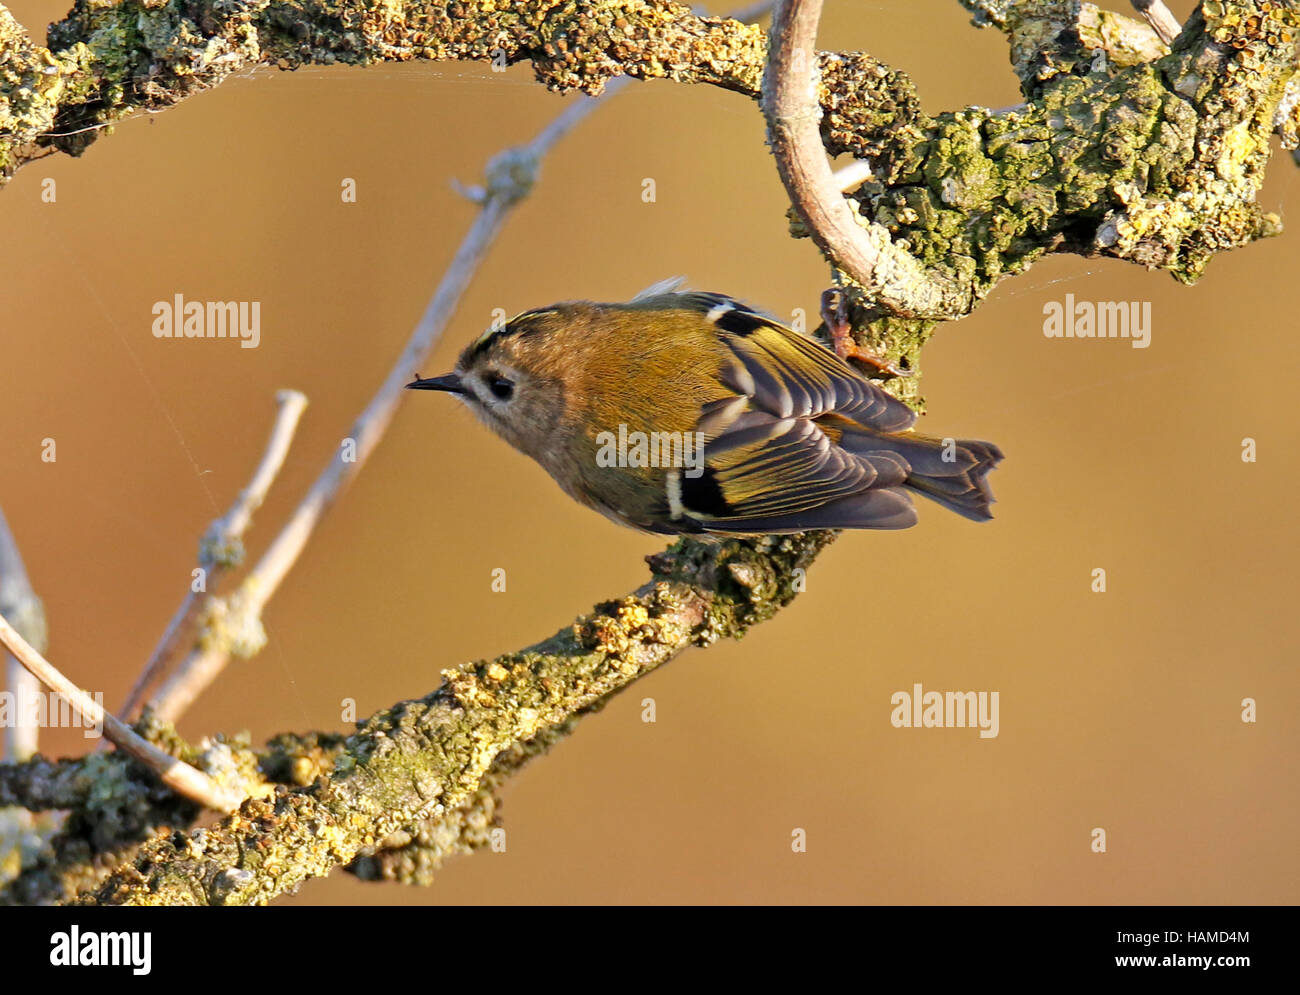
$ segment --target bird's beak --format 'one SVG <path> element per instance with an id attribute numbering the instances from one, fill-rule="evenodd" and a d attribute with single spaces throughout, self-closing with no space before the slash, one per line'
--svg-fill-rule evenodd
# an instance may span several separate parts
<path id="1" fill-rule="evenodd" d="M 431 378 L 418 378 L 404 386 L 408 389 L 416 389 L 444 391 L 459 394 L 467 394 L 468 390 L 464 386 L 459 375 L 455 373 L 450 373 L 445 375 Z"/>

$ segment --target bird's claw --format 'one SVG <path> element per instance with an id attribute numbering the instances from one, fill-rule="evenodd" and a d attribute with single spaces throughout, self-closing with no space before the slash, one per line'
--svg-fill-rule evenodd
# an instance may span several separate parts
<path id="1" fill-rule="evenodd" d="M 851 327 L 848 318 L 847 296 L 838 288 L 831 288 L 824 291 L 821 298 L 820 313 L 829 333 L 834 351 L 842 360 L 855 359 L 893 377 L 909 377 L 914 375 L 914 371 L 904 369 L 870 349 L 860 345 L 853 340 L 850 333 Z"/>

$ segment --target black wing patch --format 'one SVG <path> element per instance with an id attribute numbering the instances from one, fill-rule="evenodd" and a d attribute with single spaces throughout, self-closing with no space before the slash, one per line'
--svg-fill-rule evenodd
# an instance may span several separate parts
<path id="1" fill-rule="evenodd" d="M 727 500 L 713 468 L 705 466 L 701 475 L 694 477 L 683 475 L 681 482 L 681 501 L 684 508 L 693 514 L 713 518 L 723 518 L 733 511 Z"/>
<path id="2" fill-rule="evenodd" d="M 717 327 L 733 334 L 745 336 L 768 324 L 769 320 L 754 312 L 738 308 L 731 308 L 724 311 L 714 322 Z"/>

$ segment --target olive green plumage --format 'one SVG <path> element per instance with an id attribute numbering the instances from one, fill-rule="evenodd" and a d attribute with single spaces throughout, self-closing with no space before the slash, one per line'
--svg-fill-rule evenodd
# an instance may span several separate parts
<path id="1" fill-rule="evenodd" d="M 408 387 L 456 392 L 491 429 L 543 466 L 571 497 L 623 524 L 656 533 L 783 533 L 818 528 L 905 528 L 917 521 L 908 490 L 925 495 L 971 519 L 988 519 L 992 497 L 984 478 L 1003 456 L 992 443 L 930 438 L 910 432 L 916 415 L 820 344 L 722 294 L 651 291 L 625 304 L 570 302 L 523 313 L 467 346 L 451 375 L 414 381 Z"/>

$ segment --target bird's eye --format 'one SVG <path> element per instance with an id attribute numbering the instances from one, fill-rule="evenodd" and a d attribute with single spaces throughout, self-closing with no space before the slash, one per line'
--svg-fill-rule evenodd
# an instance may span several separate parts
<path id="1" fill-rule="evenodd" d="M 500 400 L 509 400 L 512 396 L 515 384 L 510 380 L 497 374 L 489 374 L 484 377 L 484 382 L 492 394 Z"/>

